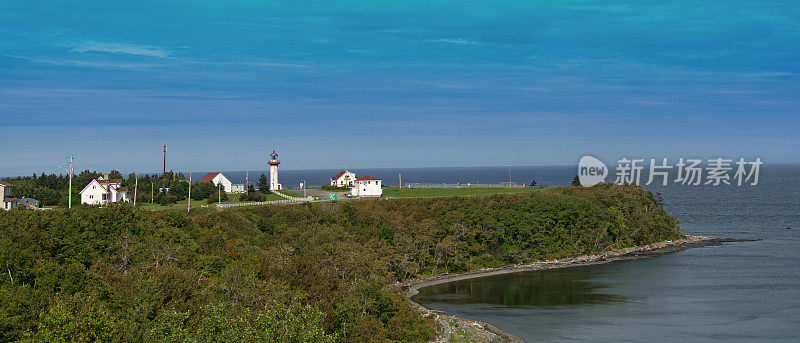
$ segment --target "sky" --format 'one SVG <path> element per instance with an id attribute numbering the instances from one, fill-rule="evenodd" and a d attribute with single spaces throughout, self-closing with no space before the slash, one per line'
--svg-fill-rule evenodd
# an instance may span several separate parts
<path id="1" fill-rule="evenodd" d="M 297 169 L 574 164 L 586 153 L 611 162 L 623 157 L 761 158 L 768 163 L 800 162 L 800 2 L 795 0 L 751 1 L 598 1 L 218 1 L 0 1 L 0 176 L 58 172 L 67 155 L 75 155 L 77 169 L 153 172 L 161 170 L 163 143 L 168 145 L 168 170 L 263 170 L 268 153 L 276 147 L 286 169 Z"/>

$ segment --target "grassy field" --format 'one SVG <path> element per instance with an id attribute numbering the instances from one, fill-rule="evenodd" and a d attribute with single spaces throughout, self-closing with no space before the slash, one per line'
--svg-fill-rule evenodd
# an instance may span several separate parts
<path id="1" fill-rule="evenodd" d="M 149 203 L 137 203 L 137 207 L 138 206 L 145 209 L 157 210 L 161 210 L 175 208 L 180 208 L 185 209 L 187 206 L 187 200 L 183 200 L 176 203 L 176 204 L 164 206 L 156 203 L 151 204 Z M 240 194 L 228 194 L 228 200 L 221 202 L 224 204 L 229 204 L 247 202 L 253 202 L 251 201 L 240 201 Z M 192 208 L 198 208 L 204 205 L 208 206 L 212 206 L 215 204 L 208 204 L 206 200 L 192 200 L 191 205 Z M 266 194 L 266 201 L 285 200 L 285 198 L 275 194 Z"/>
<path id="2" fill-rule="evenodd" d="M 456 196 L 484 195 L 502 193 L 515 193 L 536 191 L 540 188 L 401 188 L 384 188 L 383 193 L 384 197 L 399 197 L 403 198 L 412 197 L 433 197 Z"/>

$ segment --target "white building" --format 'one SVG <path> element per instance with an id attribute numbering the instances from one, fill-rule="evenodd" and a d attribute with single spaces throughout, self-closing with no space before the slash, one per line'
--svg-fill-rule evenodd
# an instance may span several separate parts
<path id="1" fill-rule="evenodd" d="M 340 172 L 336 175 L 330 178 L 330 186 L 339 187 L 351 187 L 355 185 L 356 176 L 355 173 L 346 170 Z"/>
<path id="2" fill-rule="evenodd" d="M 0 181 L 0 205 L 2 205 L 2 209 L 6 210 L 10 210 L 18 207 L 19 203 L 18 204 L 19 199 L 11 197 L 12 193 L 12 185 L 6 182 Z"/>
<path id="3" fill-rule="evenodd" d="M 216 172 L 212 172 L 205 175 L 200 181 L 202 183 L 206 182 L 210 182 L 219 187 L 221 182 L 222 187 L 226 193 L 234 193 L 234 188 L 232 182 L 228 179 L 221 173 Z"/>
<path id="4" fill-rule="evenodd" d="M 367 175 L 356 179 L 355 184 L 352 188 L 350 193 L 352 196 L 363 197 L 378 197 L 382 196 L 382 179 L 375 178 L 371 175 Z"/>
<path id="5" fill-rule="evenodd" d="M 126 187 L 121 187 L 122 179 L 110 179 L 108 173 L 103 177 L 93 180 L 80 191 L 81 199 L 81 204 L 96 205 L 104 205 L 110 203 L 127 202 L 128 200 Z"/>
<path id="6" fill-rule="evenodd" d="M 274 149 L 270 156 L 269 154 L 270 158 L 267 163 L 270 168 L 270 181 L 269 188 L 271 191 L 280 190 L 282 189 L 282 185 L 278 181 L 278 166 L 281 162 L 277 159 L 278 155 Z"/>

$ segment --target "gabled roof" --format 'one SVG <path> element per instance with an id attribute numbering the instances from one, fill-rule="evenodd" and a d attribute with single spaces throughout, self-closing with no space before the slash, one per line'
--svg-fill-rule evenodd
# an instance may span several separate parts
<path id="1" fill-rule="evenodd" d="M 343 176 L 343 175 L 347 174 L 351 174 L 356 175 L 352 172 L 347 171 L 349 170 L 345 170 L 338 173 L 338 174 L 333 177 L 331 177 L 331 180 L 337 180 Z M 347 179 L 349 179 L 349 176 L 348 176 L 344 178 Z"/>
<path id="2" fill-rule="evenodd" d="M 3 202 L 9 202 L 19 200 L 18 198 L 6 197 L 7 198 L 3 198 Z"/>
<path id="3" fill-rule="evenodd" d="M 381 180 L 383 179 L 375 178 L 371 175 L 365 175 L 367 176 L 363 176 L 355 180 L 358 181 L 362 181 L 377 180 Z"/>
<path id="4" fill-rule="evenodd" d="M 343 175 L 347 172 L 346 171 L 342 171 L 335 175 L 336 176 L 331 177 L 331 180 L 337 180 Z"/>
<path id="5" fill-rule="evenodd" d="M 127 187 L 120 187 L 116 188 L 116 191 L 119 192 L 127 192 Z"/>
<path id="6" fill-rule="evenodd" d="M 104 193 L 108 193 L 108 191 L 107 187 L 102 184 L 98 179 L 94 179 L 86 185 L 79 193 L 80 194 L 81 194 L 91 185 L 96 182 L 104 192 Z M 106 182 L 105 182 L 106 184 L 108 183 Z"/>
<path id="7" fill-rule="evenodd" d="M 12 186 L 12 185 L 6 182 L 2 181 L 0 181 L 0 185 L 2 185 L 8 187 Z"/>
<path id="8" fill-rule="evenodd" d="M 221 173 L 214 172 L 210 172 L 212 173 L 207 173 L 199 182 L 203 183 L 208 182 L 212 182 L 215 177 Z"/>

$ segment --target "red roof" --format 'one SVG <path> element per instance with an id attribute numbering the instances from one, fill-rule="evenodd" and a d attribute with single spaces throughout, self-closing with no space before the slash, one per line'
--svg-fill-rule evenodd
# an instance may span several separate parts
<path id="1" fill-rule="evenodd" d="M 119 187 L 118 189 L 117 187 L 117 192 L 127 192 L 127 187 Z"/>
<path id="2" fill-rule="evenodd" d="M 216 176 L 220 174 L 221 173 L 213 172 L 211 173 L 207 173 L 199 182 L 203 183 L 206 182 L 212 182 L 212 181 Z"/>
<path id="3" fill-rule="evenodd" d="M 18 198 L 7 197 L 3 199 L 3 202 L 9 202 L 19 200 Z"/>
<path id="4" fill-rule="evenodd" d="M 0 185 L 7 186 L 12 186 L 12 185 L 6 182 L 0 181 Z"/>
<path id="5" fill-rule="evenodd" d="M 98 178 L 97 181 L 102 184 L 104 183 L 108 183 L 108 180 L 103 178 Z M 111 183 L 120 183 L 123 181 L 120 179 L 110 179 Z"/>
<path id="6" fill-rule="evenodd" d="M 355 180 L 357 181 L 361 181 L 378 180 L 383 180 L 381 179 L 375 178 L 371 175 L 367 175 L 359 178 Z"/>
<path id="7" fill-rule="evenodd" d="M 333 177 L 331 177 L 331 180 L 336 180 L 346 173 L 346 171 L 342 171 L 340 172 L 336 175 Z"/>

